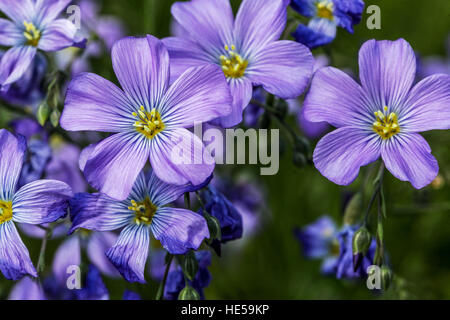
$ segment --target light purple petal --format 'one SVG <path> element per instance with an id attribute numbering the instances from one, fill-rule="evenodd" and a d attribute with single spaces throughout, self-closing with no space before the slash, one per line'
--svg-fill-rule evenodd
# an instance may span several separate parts
<path id="1" fill-rule="evenodd" d="M 369 124 L 373 123 L 374 119 L 373 114 L 365 101 L 364 94 L 361 87 L 349 76 L 344 72 L 332 67 L 325 67 L 317 71 L 313 77 L 310 89 L 305 99 L 302 111 L 306 120 L 313 122 L 327 122 L 336 127 L 343 127 L 351 125 Z"/>
<path id="2" fill-rule="evenodd" d="M 7 15 L 10 18 L 17 24 L 22 26 L 24 21 L 32 21 L 33 16 L 34 12 L 34 3 L 30 0 L 0 0 L 0 11 Z"/>
<path id="3" fill-rule="evenodd" d="M 144 38 L 127 37 L 116 42 L 113 47 L 111 56 L 115 73 L 122 87 L 129 98 L 133 102 L 136 112 L 142 105 L 150 110 L 157 105 L 168 88 L 170 78 L 169 69 L 169 57 L 166 49 L 160 40 L 152 36 L 148 36 Z"/>
<path id="4" fill-rule="evenodd" d="M 2 57 L 0 61 L 0 91 L 2 87 L 12 83 L 20 79 L 30 66 L 36 54 L 36 48 L 29 46 L 19 46 L 10 48 Z"/>
<path id="5" fill-rule="evenodd" d="M 233 35 L 233 13 L 230 5 L 229 0 L 195 0 L 187 2 L 177 2 L 172 5 L 171 12 L 173 16 L 183 29 L 189 33 L 191 39 L 195 41 L 214 57 L 219 58 L 221 50 L 227 45 L 232 45 Z"/>
<path id="6" fill-rule="evenodd" d="M 38 282 L 29 277 L 24 277 L 13 286 L 7 300 L 46 300 L 45 294 L 41 289 Z"/>
<path id="7" fill-rule="evenodd" d="M 0 45 L 3 46 L 13 46 L 19 43 L 24 37 L 19 28 L 12 22 L 6 19 L 0 18 Z"/>
<path id="8" fill-rule="evenodd" d="M 82 150 L 79 157 L 78 162 L 79 167 L 81 171 L 84 171 L 85 166 L 91 154 L 95 149 L 98 143 L 93 143 L 95 144 L 91 144 Z"/>
<path id="9" fill-rule="evenodd" d="M 183 185 L 190 183 L 193 185 L 198 185 L 204 182 L 211 174 L 215 165 L 214 160 L 210 154 L 206 151 L 202 141 L 192 133 L 183 128 L 179 128 L 172 130 L 166 130 L 157 135 L 151 142 L 150 162 L 155 173 L 160 179 L 168 183 L 179 185 Z"/>
<path id="10" fill-rule="evenodd" d="M 242 122 L 244 109 L 248 106 L 252 97 L 253 89 L 252 84 L 250 80 L 245 78 L 239 79 L 231 79 L 229 82 L 229 86 L 231 94 L 233 98 L 232 111 L 229 115 L 216 120 L 211 123 L 216 124 L 224 128 L 229 128 L 237 125 Z"/>
<path id="11" fill-rule="evenodd" d="M 380 138 L 373 132 L 364 131 L 356 127 L 342 127 L 328 134 L 319 141 L 314 152 L 313 159 L 316 167 L 326 178 L 335 183 L 341 185 L 347 185 L 354 181 L 358 175 L 361 166 L 364 166 L 378 159 L 380 155 L 381 147 Z"/>
<path id="12" fill-rule="evenodd" d="M 189 184 L 181 185 L 168 184 L 157 177 L 153 170 L 151 170 L 150 175 L 148 182 L 148 194 L 153 204 L 158 207 L 168 204 L 178 199 L 186 192 L 190 191 L 193 186 Z"/>
<path id="13" fill-rule="evenodd" d="M 119 200 L 123 200 L 127 198 L 139 173 L 146 163 L 149 156 L 149 144 L 146 137 L 136 132 L 128 132 L 124 133 L 117 133 L 105 139 L 96 145 L 89 158 L 84 169 L 85 176 L 90 185 L 112 197 Z"/>
<path id="14" fill-rule="evenodd" d="M 130 223 L 130 222 L 134 217 L 134 213 L 128 210 L 128 204 L 124 202 L 120 202 L 111 198 L 104 194 L 100 194 L 78 193 L 70 201 L 70 213 L 72 224 L 70 231 L 70 233 L 79 228 L 100 231 L 109 231 L 121 228 Z"/>
<path id="15" fill-rule="evenodd" d="M 68 201 L 73 195 L 70 187 L 66 184 L 60 181 L 52 180 L 37 180 L 24 186 L 14 195 L 13 202 L 13 220 L 20 223 L 36 224 L 49 223 L 57 220 L 67 214 Z"/>
<path id="16" fill-rule="evenodd" d="M 400 118 L 401 131 L 416 132 L 420 132 L 439 129 L 450 129 L 450 75 L 438 74 L 426 78 L 417 84 L 411 91 L 407 100 L 404 104 Z"/>
<path id="17" fill-rule="evenodd" d="M 49 24 L 44 30 L 38 45 L 38 48 L 44 51 L 57 51 L 76 45 L 80 40 L 75 37 L 77 31 L 76 27 L 73 23 L 66 19 L 57 19 Z"/>
<path id="18" fill-rule="evenodd" d="M 195 42 L 188 39 L 177 37 L 169 37 L 162 40 L 169 53 L 170 61 L 170 70 L 171 82 L 175 81 L 182 74 L 189 68 L 202 66 L 206 64 L 211 64 L 216 57 L 211 56 L 206 52 Z"/>
<path id="19" fill-rule="evenodd" d="M 88 242 L 87 247 L 87 253 L 90 260 L 102 273 L 107 275 L 111 277 L 118 277 L 119 273 L 109 260 L 106 255 L 106 251 L 114 245 L 118 238 L 117 234 L 110 232 L 96 232 L 91 235 Z"/>
<path id="20" fill-rule="evenodd" d="M 65 130 L 74 131 L 87 130 L 109 132 L 118 132 L 123 131 L 131 127 L 134 119 L 131 113 L 135 111 L 123 92 L 111 82 L 99 76 L 92 73 L 84 73 L 76 75 L 70 83 L 66 94 L 65 105 L 61 120 L 61 125 Z"/>
<path id="21" fill-rule="evenodd" d="M 245 52 L 246 54 L 250 55 L 258 51 L 268 43 L 279 39 L 285 27 L 287 18 L 287 7 L 289 4 L 290 0 L 244 0 L 241 5 L 237 14 L 234 29 L 235 36 L 241 43 L 235 44 L 241 48 L 241 52 Z"/>
<path id="22" fill-rule="evenodd" d="M 138 225 L 136 224 L 132 224 L 123 229 L 115 245 L 107 251 L 106 255 L 116 267 L 125 279 L 130 282 L 136 282 L 145 283 L 144 273 L 149 247 L 149 226 L 142 224 Z"/>
<path id="23" fill-rule="evenodd" d="M 21 239 L 13 222 L 8 220 L 0 225 L 0 269 L 4 276 L 9 280 L 17 280 L 28 274 L 34 277 L 38 276 L 30 258 L 28 250 L 25 246 Z"/>
<path id="24" fill-rule="evenodd" d="M 405 134 L 400 133 L 383 143 L 381 152 L 382 158 L 388 170 L 397 178 L 402 181 L 409 181 L 415 189 L 420 189 L 431 183 L 437 176 L 439 169 L 438 163 L 431 153 L 431 148 L 423 137 L 417 133 Z"/>
<path id="25" fill-rule="evenodd" d="M 267 45 L 254 56 L 253 61 L 246 73 L 255 86 L 262 85 L 265 90 L 283 99 L 290 99 L 298 97 L 302 94 L 309 82 L 313 69 L 314 63 L 314 59 L 309 49 L 305 46 L 296 42 L 284 40 L 285 41 L 275 41 Z"/>
<path id="26" fill-rule="evenodd" d="M 165 208 L 159 208 L 153 218 L 151 228 L 154 237 L 159 240 L 164 248 L 169 252 L 173 254 L 183 254 L 192 249 L 197 250 L 204 239 L 210 236 L 206 221 L 202 216 L 189 210 L 176 208 L 163 207 Z"/>
<path id="27" fill-rule="evenodd" d="M 52 272 L 59 284 L 59 286 L 66 287 L 67 280 L 70 275 L 68 268 L 71 266 L 76 266 L 80 267 L 81 259 L 80 239 L 79 239 L 78 235 L 73 235 L 64 240 L 60 245 L 56 251 L 53 259 L 52 266 Z"/>
<path id="28" fill-rule="evenodd" d="M 161 105 L 163 106 L 160 110 L 163 123 L 168 127 L 192 127 L 197 124 L 209 121 L 216 118 L 226 116 L 230 114 L 231 110 L 232 99 L 226 78 L 221 69 L 217 66 L 211 64 L 206 66 L 195 68 L 190 68 L 173 83 L 162 100 Z"/>
<path id="29" fill-rule="evenodd" d="M 394 41 L 383 41 L 369 40 L 363 44 L 359 52 L 359 63 L 360 79 L 363 87 L 372 102 L 372 111 L 382 110 L 383 106 L 388 106 L 391 110 L 398 111 L 404 99 L 408 93 L 415 78 L 416 64 L 416 60 L 414 52 L 409 43 L 402 39 Z"/>
<path id="30" fill-rule="evenodd" d="M 5 129 L 0 129 L 0 200 L 12 200 L 15 191 L 22 167 L 22 165 L 26 148 L 26 140 L 19 138 L 18 140 L 15 136 Z"/>
<path id="31" fill-rule="evenodd" d="M 37 19 L 36 17 L 38 23 L 41 27 L 45 27 L 59 16 L 61 12 L 67 8 L 72 0 L 37 0 L 35 5 L 37 14 L 38 14 Z"/>

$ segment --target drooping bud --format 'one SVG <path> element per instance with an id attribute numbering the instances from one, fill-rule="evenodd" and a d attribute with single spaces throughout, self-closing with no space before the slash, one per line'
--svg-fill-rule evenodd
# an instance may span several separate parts
<path id="1" fill-rule="evenodd" d="M 50 111 L 50 109 L 46 101 L 43 101 L 38 107 L 36 115 L 36 117 L 38 121 L 41 126 L 44 126 L 48 118 Z"/>
<path id="2" fill-rule="evenodd" d="M 343 219 L 345 224 L 352 225 L 354 225 L 359 219 L 361 215 L 362 209 L 362 198 L 361 193 L 356 193 L 351 199 L 345 209 L 344 217 Z"/>
<path id="3" fill-rule="evenodd" d="M 54 128 L 58 126 L 61 114 L 57 109 L 53 110 L 50 116 L 50 121 Z"/>
<path id="4" fill-rule="evenodd" d="M 205 215 L 205 220 L 206 218 L 208 228 L 210 233 L 210 239 L 212 240 L 217 239 L 220 241 L 222 237 L 221 236 L 221 228 L 220 223 L 217 218 L 207 213 Z"/>
<path id="5" fill-rule="evenodd" d="M 364 257 L 366 255 L 371 243 L 371 235 L 369 231 L 368 231 L 366 227 L 362 227 L 354 233 L 353 240 L 353 265 L 355 273 L 360 266 Z"/>
<path id="6" fill-rule="evenodd" d="M 393 274 L 390 268 L 385 265 L 384 265 L 382 266 L 381 267 L 381 281 L 382 289 L 385 291 L 389 289 L 391 282 L 392 284 Z"/>
<path id="7" fill-rule="evenodd" d="M 198 262 L 193 251 L 189 251 L 185 256 L 183 261 L 182 266 L 183 271 L 188 279 L 192 281 L 197 273 L 198 269 Z"/>
<path id="8" fill-rule="evenodd" d="M 198 292 L 192 287 L 189 285 L 186 286 L 186 287 L 182 289 L 178 297 L 178 300 L 200 300 L 200 296 Z"/>

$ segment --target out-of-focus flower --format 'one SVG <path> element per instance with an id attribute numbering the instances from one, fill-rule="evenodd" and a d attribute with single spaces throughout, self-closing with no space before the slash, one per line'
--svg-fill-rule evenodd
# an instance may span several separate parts
<path id="1" fill-rule="evenodd" d="M 158 240 L 167 251 L 173 254 L 183 254 L 192 249 L 196 250 L 205 238 L 210 237 L 206 221 L 203 217 L 187 209 L 175 208 L 164 206 L 177 199 L 184 193 L 193 190 L 191 185 L 178 186 L 168 184 L 157 178 L 153 170 L 147 180 L 143 173 L 139 175 L 129 196 L 126 200 L 122 201 L 115 200 L 104 194 L 77 194 L 71 201 L 71 216 L 73 223 L 71 230 L 81 228 L 100 231 L 108 231 L 123 228 L 114 246 L 107 250 L 106 255 L 127 281 L 145 283 L 144 271 L 149 249 L 150 232 Z"/>
<path id="2" fill-rule="evenodd" d="M 207 287 L 210 283 L 211 279 L 211 274 L 207 268 L 211 263 L 212 256 L 210 251 L 199 251 L 195 252 L 195 256 L 198 262 L 198 269 L 197 273 L 195 277 L 192 281 L 188 280 L 189 284 L 199 293 L 201 299 L 204 299 L 204 294 L 203 289 Z M 170 272 L 168 275 L 166 284 L 164 292 L 164 298 L 167 300 L 177 300 L 180 292 L 184 288 L 186 284 L 183 272 L 179 265 L 175 270 Z"/>
<path id="3" fill-rule="evenodd" d="M 435 56 L 425 57 L 419 61 L 418 68 L 418 73 L 421 78 L 427 77 L 437 73 L 442 73 L 450 75 L 450 37 L 449 35 L 446 42 L 446 53 L 447 53 L 445 57 L 441 57 Z"/>
<path id="4" fill-rule="evenodd" d="M 45 294 L 49 299 L 56 300 L 109 300 L 109 293 L 105 284 L 102 279 L 99 270 L 92 264 L 87 267 L 87 272 L 83 274 L 82 282 L 80 285 L 80 289 L 75 288 L 71 289 L 68 289 L 66 282 L 62 283 L 53 276 L 47 277 L 44 281 L 43 286 Z"/>
<path id="5" fill-rule="evenodd" d="M 44 51 L 57 51 L 72 46 L 84 46 L 86 40 L 76 37 L 77 30 L 75 25 L 67 19 L 57 19 L 60 14 L 67 6 L 71 0 L 43 0 L 39 1 L 27 0 L 2 0 L 0 3 L 0 11 L 10 18 L 10 20 L 0 18 L 0 45 L 11 47 L 3 56 L 0 61 L 0 90 L 5 90 L 8 86 L 21 78 L 30 66 L 36 55 L 38 49 Z"/>
<path id="6" fill-rule="evenodd" d="M 376 246 L 376 242 L 373 238 L 370 247 L 367 253 L 358 269 L 354 271 L 353 261 L 352 240 L 354 232 L 359 228 L 356 226 L 345 226 L 340 230 L 337 229 L 335 224 L 331 218 L 327 216 L 323 216 L 313 223 L 302 228 L 294 231 L 296 237 L 299 241 L 302 247 L 304 256 L 310 259 L 323 259 L 321 269 L 322 273 L 329 275 L 334 275 L 339 279 L 344 278 L 348 279 L 353 278 L 361 278 L 367 275 L 367 267 L 373 264 Z"/>
<path id="7" fill-rule="evenodd" d="M 411 46 L 403 39 L 395 41 L 367 41 L 359 51 L 359 63 L 361 86 L 345 73 L 332 67 L 325 67 L 316 72 L 313 78 L 310 90 L 305 100 L 303 110 L 306 120 L 316 122 L 325 121 L 338 129 L 328 134 L 318 142 L 313 157 L 316 168 L 329 180 L 340 185 L 349 185 L 358 175 L 360 167 L 382 158 L 387 169 L 399 180 L 408 181 L 418 190 L 434 180 L 439 170 L 438 163 L 431 153 L 431 149 L 426 140 L 418 133 L 430 130 L 450 128 L 450 75 L 439 74 L 428 77 L 412 87 L 415 78 L 416 60 Z"/>
<path id="8" fill-rule="evenodd" d="M 302 15 L 311 19 L 307 26 L 302 24 L 299 25 L 293 35 L 297 41 L 311 48 L 313 48 L 327 44 L 333 41 L 336 36 L 337 26 L 344 28 L 349 32 L 353 34 L 353 26 L 361 21 L 361 17 L 364 7 L 364 2 L 361 0 L 291 0 L 291 6 Z"/>
<path id="9" fill-rule="evenodd" d="M 123 296 L 123 300 L 141 300 L 141 296 L 137 293 L 133 291 L 127 290 L 127 288 L 124 292 Z"/>
<path id="10" fill-rule="evenodd" d="M 44 82 L 45 75 L 47 71 L 47 62 L 45 58 L 41 53 L 37 53 L 30 65 L 25 71 L 23 75 L 15 82 L 3 90 L 0 90 L 0 98 L 11 104 L 30 108 L 34 110 L 43 99 L 45 97 Z M 5 52 L 0 50 L 0 61 Z"/>
<path id="11" fill-rule="evenodd" d="M 243 224 L 242 217 L 230 201 L 220 192 L 213 186 L 209 185 L 207 189 L 203 190 L 201 194 L 204 202 L 205 210 L 219 221 L 221 228 L 221 242 L 225 243 L 229 241 L 241 238 L 243 233 Z M 203 211 L 201 208 L 199 212 Z"/>
<path id="12" fill-rule="evenodd" d="M 5 129 L 0 129 L 0 240 L 0 270 L 7 279 L 17 280 L 28 274 L 32 276 L 38 276 L 31 261 L 28 250 L 23 243 L 15 227 L 15 223 L 26 223 L 36 225 L 55 221 L 67 214 L 68 201 L 72 196 L 72 192 L 69 186 L 62 182 L 51 180 L 39 180 L 29 183 L 16 191 L 25 155 L 26 143 L 23 137 L 17 138 Z"/>
<path id="13" fill-rule="evenodd" d="M 125 38 L 115 43 L 112 52 L 113 68 L 125 92 L 110 82 L 94 74 L 86 73 L 80 74 L 73 79 L 69 86 L 66 97 L 65 106 L 61 119 L 61 126 L 68 131 L 81 131 L 86 130 L 112 132 L 116 133 L 91 148 L 84 167 L 84 174 L 90 184 L 94 187 L 114 198 L 122 200 L 128 196 L 139 173 L 149 159 L 155 174 L 168 183 L 183 185 L 189 183 L 196 185 L 200 184 L 210 176 L 214 168 L 214 159 L 206 152 L 202 141 L 187 129 L 197 123 L 208 121 L 229 114 L 231 107 L 231 98 L 225 78 L 219 67 L 213 65 L 189 69 L 169 87 L 169 56 L 162 42 L 150 35 L 145 38 Z M 173 150 L 183 150 L 182 154 Z"/>
<path id="14" fill-rule="evenodd" d="M 46 297 L 44 293 L 41 289 L 37 281 L 29 277 L 24 277 L 14 285 L 8 297 L 8 300 L 46 300 Z"/>
<path id="15" fill-rule="evenodd" d="M 230 127 L 236 125 L 242 121 L 243 111 L 248 105 L 252 96 L 253 86 L 261 86 L 267 91 L 283 99 L 296 98 L 306 89 L 311 73 L 314 60 L 310 51 L 303 45 L 290 41 L 278 41 L 285 27 L 289 0 L 243 0 L 235 20 L 229 1 L 219 0 L 194 0 L 187 2 L 177 2 L 172 7 L 172 14 L 182 30 L 177 32 L 182 36 L 167 38 L 163 40 L 169 51 L 171 62 L 171 75 L 172 81 L 188 68 L 206 65 L 219 65 L 226 76 L 233 99 L 232 113 L 216 121 L 223 127 Z"/>

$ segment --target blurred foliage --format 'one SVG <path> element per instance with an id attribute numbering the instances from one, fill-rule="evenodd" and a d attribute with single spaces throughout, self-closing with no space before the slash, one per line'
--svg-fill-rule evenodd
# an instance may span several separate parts
<path id="1" fill-rule="evenodd" d="M 397 277 L 397 291 L 391 290 L 384 295 L 376 295 L 367 289 L 364 282 L 350 282 L 320 275 L 320 261 L 309 261 L 303 257 L 299 245 L 293 235 L 293 227 L 306 225 L 324 214 L 330 214 L 341 224 L 345 194 L 357 191 L 367 168 L 363 169 L 358 180 L 348 187 L 340 187 L 327 180 L 312 166 L 298 170 L 293 164 L 288 149 L 281 157 L 279 173 L 274 176 L 258 177 L 267 189 L 268 210 L 270 214 L 258 234 L 240 244 L 228 244 L 221 258 L 215 258 L 211 270 L 213 280 L 205 292 L 207 299 L 323 299 L 450 298 L 450 131 L 435 131 L 424 134 L 437 158 L 444 183 L 440 190 L 429 187 L 417 191 L 408 183 L 398 181 L 387 172 L 385 180 L 385 190 L 388 216 L 384 224 L 386 246 L 391 266 Z M 357 75 L 357 54 L 362 43 L 369 39 L 391 39 L 404 38 L 413 46 L 419 57 L 431 55 L 445 55 L 445 41 L 450 31 L 450 0 L 385 0 L 381 1 L 366 1 L 366 7 L 375 3 L 381 7 L 381 30 L 370 30 L 365 26 L 368 14 L 364 14 L 361 24 L 355 26 L 355 34 L 350 34 L 340 28 L 336 39 L 329 47 L 316 49 L 313 54 L 331 53 L 333 66 L 350 69 Z M 170 35 L 170 7 L 174 0 L 103 0 L 103 12 L 120 17 L 126 26 L 128 35 L 143 35 L 149 33 L 161 38 Z M 106 279 L 112 298 L 120 299 L 125 288 L 134 290 L 146 298 L 154 298 L 158 284 L 151 281 L 146 285 L 131 285 L 122 280 Z M 114 80 L 110 56 L 93 61 L 93 71 L 109 79 Z M 244 170 L 256 175 L 260 172 L 256 167 L 234 166 L 218 166 L 218 170 L 232 176 Z M 30 251 L 32 260 L 36 262 L 40 245 L 38 241 L 27 239 L 24 235 L 24 240 Z M 50 241 L 46 262 L 50 262 L 58 241 Z M 2 279 L 1 296 L 6 297 L 10 284 Z M 7 116 L 0 112 L 0 125 L 4 127 Z M 240 0 L 232 0 L 234 9 L 239 7 Z"/>

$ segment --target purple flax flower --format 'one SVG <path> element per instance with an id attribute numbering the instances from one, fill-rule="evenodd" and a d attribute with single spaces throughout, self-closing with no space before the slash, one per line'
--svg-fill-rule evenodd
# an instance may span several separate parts
<path id="1" fill-rule="evenodd" d="M 75 37 L 77 30 L 74 24 L 66 19 L 57 19 L 60 13 L 64 10 L 71 0 L 0 0 L 0 10 L 12 20 L 9 20 L 0 18 L 0 46 L 11 46 L 11 48 L 5 53 L 0 62 L 0 91 L 6 86 L 20 79 L 27 70 L 32 62 L 37 52 L 37 48 L 43 51 L 57 51 L 72 46 L 80 46 L 84 45 L 84 41 Z"/>
<path id="2" fill-rule="evenodd" d="M 15 227 L 15 223 L 39 224 L 53 222 L 66 214 L 68 199 L 72 197 L 72 192 L 69 186 L 62 182 L 51 180 L 37 180 L 22 187 L 17 191 L 16 189 L 22 166 L 26 148 L 24 137 L 17 138 L 5 129 L 0 129 L 0 240 L 0 269 L 6 279 L 15 280 L 19 279 L 26 275 L 37 276 L 36 271 L 31 261 L 28 250 L 23 243 Z"/>
<path id="3" fill-rule="evenodd" d="M 357 84 L 354 80 L 343 72 L 332 67 L 323 68 L 316 72 L 312 81 L 311 88 L 305 100 L 303 111 L 307 120 L 316 122 L 325 121 L 338 128 L 321 139 L 317 145 L 313 157 L 316 168 L 328 179 L 339 185 L 348 185 L 357 177 L 360 167 L 368 164 L 381 157 L 388 170 L 397 178 L 403 181 L 410 181 L 415 188 L 421 188 L 433 181 L 439 170 L 437 160 L 432 156 L 430 146 L 419 133 L 430 130 L 450 128 L 450 75 L 438 74 L 426 78 L 411 88 L 415 77 L 416 61 L 413 50 L 405 40 L 401 39 L 396 41 L 367 41 L 359 51 L 359 60 L 361 85 Z"/>
<path id="4" fill-rule="evenodd" d="M 294 9 L 304 16 L 312 18 L 309 22 L 307 26 L 300 24 L 293 35 L 298 42 L 302 43 L 310 48 L 313 48 L 327 44 L 333 41 L 336 35 L 337 27 L 345 28 L 348 32 L 353 33 L 353 25 L 357 24 L 361 21 L 361 17 L 364 7 L 364 2 L 361 0 L 292 0 L 291 5 Z"/>
<path id="5" fill-rule="evenodd" d="M 182 29 L 180 33 L 184 37 L 172 37 L 163 40 L 169 51 L 171 62 L 171 79 L 175 79 L 189 67 L 205 65 L 220 65 L 227 78 L 230 90 L 233 97 L 233 109 L 231 114 L 222 118 L 218 121 L 222 127 L 230 127 L 236 125 L 242 121 L 242 112 L 251 100 L 253 87 L 261 85 L 267 91 L 283 99 L 294 98 L 300 95 L 305 89 L 311 75 L 314 60 L 309 50 L 302 45 L 291 41 L 278 41 L 285 27 L 289 0 L 244 0 L 235 19 L 230 5 L 229 0 L 194 0 L 187 2 L 177 2 L 172 7 L 172 14 Z"/>
<path id="6" fill-rule="evenodd" d="M 419 62 L 418 69 L 418 73 L 421 78 L 427 77 L 432 75 L 436 73 L 441 73 L 450 74 L 450 34 L 446 41 L 446 57 L 434 56 L 425 57 L 425 58 Z"/>
<path id="7" fill-rule="evenodd" d="M 150 233 L 159 241 L 166 250 L 173 254 L 183 254 L 192 249 L 197 249 L 205 238 L 210 237 L 206 221 L 203 217 L 189 210 L 163 206 L 178 199 L 183 193 L 192 190 L 192 185 L 177 186 L 168 184 L 158 179 L 153 170 L 147 181 L 143 173 L 139 175 L 128 198 L 123 201 L 117 201 L 104 194 L 78 194 L 71 201 L 71 212 L 73 224 L 71 230 L 79 228 L 102 231 L 108 231 L 123 228 L 115 245 L 105 253 L 127 281 L 145 283 L 144 274 L 145 264 L 148 256 Z"/>
<path id="8" fill-rule="evenodd" d="M 85 178 L 94 187 L 114 198 L 122 200 L 128 196 L 137 177 L 149 158 L 156 176 L 168 183 L 182 185 L 189 183 L 196 185 L 200 184 L 210 176 L 214 168 L 214 160 L 206 151 L 202 141 L 186 129 L 198 122 L 209 121 L 215 118 L 229 114 L 231 109 L 231 98 L 225 78 L 219 67 L 211 65 L 189 69 L 169 87 L 169 56 L 162 42 L 150 35 L 145 38 L 125 38 L 115 43 L 112 52 L 113 68 L 124 90 L 123 91 L 110 82 L 94 74 L 84 73 L 77 75 L 70 84 L 67 93 L 61 124 L 64 129 L 72 131 L 86 130 L 112 132 L 116 133 L 91 148 L 84 169 Z"/>

